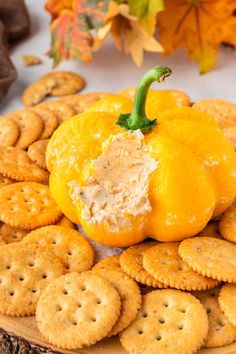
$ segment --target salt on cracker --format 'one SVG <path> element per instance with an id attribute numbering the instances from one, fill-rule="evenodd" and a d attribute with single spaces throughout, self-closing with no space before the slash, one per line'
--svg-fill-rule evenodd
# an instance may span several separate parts
<path id="1" fill-rule="evenodd" d="M 215 288 L 204 292 L 199 292 L 193 293 L 200 301 L 204 307 L 208 315 L 209 325 L 209 329 L 208 334 L 202 347 L 212 348 L 213 347 L 221 347 L 230 344 L 236 340 L 236 328 L 228 320 L 222 311 L 218 302 L 219 288 Z"/>
<path id="2" fill-rule="evenodd" d="M 50 225 L 35 230 L 28 234 L 23 240 L 24 243 L 29 244 L 38 244 L 48 249 L 54 253 L 61 261 L 68 272 L 82 272 L 91 269 L 93 264 L 94 256 L 94 252 L 92 248 L 87 239 L 83 236 L 77 231 L 61 226 Z"/>
<path id="3" fill-rule="evenodd" d="M 30 230 L 42 226 L 51 224 L 57 221 L 61 217 L 62 213 L 57 206 L 50 194 L 48 186 L 32 182 L 19 182 L 0 189 L 0 220 L 14 227 L 18 227 L 22 229 Z"/>
<path id="4" fill-rule="evenodd" d="M 49 102 L 44 102 L 36 106 L 38 108 L 45 108 L 51 111 L 57 115 L 58 120 L 59 124 L 63 123 L 66 120 L 70 118 L 76 114 L 76 112 L 74 108 L 70 105 L 63 102 L 57 101 L 47 101 Z"/>
<path id="5" fill-rule="evenodd" d="M 41 134 L 43 130 L 43 123 L 39 115 L 34 112 L 30 110 L 19 110 L 11 113 L 6 117 L 8 117 L 12 120 L 17 123 L 20 129 L 20 135 L 18 140 L 17 141 L 15 146 L 22 149 L 25 149 L 36 140 Z"/>
<path id="6" fill-rule="evenodd" d="M 24 105 L 24 106 L 29 107 L 33 106 L 37 104 L 43 100 L 46 96 L 50 94 L 51 90 L 56 86 L 56 81 L 53 79 L 49 79 L 49 80 L 41 82 L 42 81 L 37 81 L 29 85 L 24 91 L 22 97 L 22 101 Z"/>
<path id="7" fill-rule="evenodd" d="M 194 271 L 184 262 L 183 262 L 178 253 L 179 242 L 171 243 L 162 243 L 150 248 L 144 253 L 143 262 L 144 269 L 155 279 L 160 282 L 170 287 L 182 290 L 204 290 L 215 287 L 218 283 L 217 281 L 203 276 L 199 274 Z"/>
<path id="8" fill-rule="evenodd" d="M 221 289 L 219 297 L 219 302 L 221 310 L 223 311 L 226 317 L 232 325 L 236 327 L 236 285 L 234 284 L 224 284 Z"/>
<path id="9" fill-rule="evenodd" d="M 221 218 L 219 222 L 219 229 L 223 237 L 228 240 L 232 242 L 236 243 L 236 204 L 234 204 L 226 210 Z"/>
<path id="10" fill-rule="evenodd" d="M 39 140 L 30 145 L 27 151 L 27 154 L 30 159 L 38 166 L 43 169 L 46 169 L 46 157 L 45 159 L 47 145 L 49 141 L 49 139 L 45 139 L 43 140 Z"/>
<path id="11" fill-rule="evenodd" d="M 17 124 L 9 118 L 7 117 L 1 116 L 0 119 L 0 146 L 13 146 L 16 142 L 19 136 L 20 132 L 20 130 Z"/>
<path id="12" fill-rule="evenodd" d="M 57 127 L 58 125 L 58 119 L 56 114 L 49 110 L 44 108 L 41 108 L 37 106 L 30 108 L 39 115 L 44 124 L 44 127 L 42 132 L 39 138 L 41 139 L 45 139 L 50 138 L 53 133 Z"/>
<path id="13" fill-rule="evenodd" d="M 47 182 L 49 177 L 48 172 L 40 168 L 33 163 L 29 158 L 27 154 L 24 150 L 14 147 L 0 147 L 0 174 L 6 177 L 13 179 L 17 181 L 26 181 L 43 182 Z"/>
<path id="14" fill-rule="evenodd" d="M 161 288 L 167 287 L 164 284 L 157 281 L 143 268 L 143 256 L 145 252 L 151 247 L 157 244 L 156 242 L 145 242 L 134 246 L 132 246 L 125 250 L 124 252 L 120 257 L 120 264 L 125 273 L 138 282 L 142 283 L 142 284 L 154 287 Z"/>
<path id="15" fill-rule="evenodd" d="M 18 243 L 1 246 L 0 249 L 0 313 L 11 316 L 28 316 L 34 314 L 39 296 L 43 289 L 53 280 L 64 273 L 64 268 L 60 261 L 54 254 L 43 248 L 32 246 L 22 245 Z"/>
<path id="16" fill-rule="evenodd" d="M 120 296 L 121 302 L 121 308 L 120 315 L 117 321 L 110 332 L 108 333 L 107 337 L 113 336 L 119 333 L 129 326 L 136 317 L 139 310 L 141 306 L 141 294 L 138 286 L 134 280 L 133 280 L 125 274 L 119 271 L 108 269 L 103 270 L 101 269 L 94 269 L 93 271 L 107 280 L 113 285 L 118 292 Z"/>
<path id="17" fill-rule="evenodd" d="M 63 97 L 59 98 L 59 102 L 63 102 L 68 104 L 72 106 L 75 110 L 77 114 L 79 114 L 83 112 L 90 106 L 95 102 L 101 100 L 99 99 L 104 99 L 110 96 L 111 95 L 110 93 L 100 92 L 90 92 L 92 93 L 77 95 L 70 95 Z"/>
<path id="18" fill-rule="evenodd" d="M 0 227 L 0 234 L 6 243 L 18 242 L 22 241 L 25 236 L 29 233 L 27 230 L 24 230 L 19 228 L 13 227 L 7 224 L 3 223 Z"/>
<path id="19" fill-rule="evenodd" d="M 232 282 L 236 282 L 236 246 L 228 241 L 215 238 L 205 237 L 195 237 L 182 241 L 179 247 L 179 252 L 180 256 L 189 266 L 191 268 L 195 271 L 204 276 L 210 277 L 219 281 Z"/>
<path id="20" fill-rule="evenodd" d="M 114 270 L 122 272 L 124 272 L 121 266 L 120 265 L 120 254 L 116 255 L 114 255 L 103 259 L 98 262 L 93 268 L 93 270 Z"/>
<path id="21" fill-rule="evenodd" d="M 46 82 L 52 80 L 54 80 L 56 84 L 55 85 L 51 90 L 48 95 L 55 96 L 61 96 L 70 95 L 80 91 L 84 88 L 85 84 L 85 81 L 83 77 L 77 73 L 68 71 L 54 71 L 49 73 L 42 76 L 39 80 L 39 82 Z"/>
<path id="22" fill-rule="evenodd" d="M 55 225 L 60 226 L 62 226 L 67 227 L 71 229 L 75 229 L 76 228 L 74 223 L 68 219 L 64 214 L 61 219 L 59 219 Z"/>
<path id="23" fill-rule="evenodd" d="M 182 292 L 178 290 L 167 289 L 153 291 L 143 296 L 143 303 L 137 317 L 128 328 L 121 333 L 120 338 L 122 344 L 126 351 L 131 354 L 136 353 L 148 354 L 155 353 L 161 353 L 170 354 L 177 353 L 186 354 L 193 353 L 199 349 L 203 343 L 207 335 L 208 329 L 208 321 L 206 312 L 200 302 L 193 296 L 187 293 Z"/>
<path id="24" fill-rule="evenodd" d="M 83 273 L 70 273 L 55 280 L 47 287 L 40 297 L 37 305 L 36 316 L 38 327 L 41 333 L 49 343 L 63 349 L 78 349 L 84 346 L 88 346 L 93 344 L 105 337 L 110 331 L 119 317 L 121 304 L 119 295 L 116 289 L 105 279 L 91 272 L 85 272 Z"/>

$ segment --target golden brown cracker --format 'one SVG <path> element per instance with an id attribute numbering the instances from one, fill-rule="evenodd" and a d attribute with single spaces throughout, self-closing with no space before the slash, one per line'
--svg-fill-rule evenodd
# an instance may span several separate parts
<path id="1" fill-rule="evenodd" d="M 202 345 L 207 335 L 208 329 L 208 321 L 206 312 L 201 303 L 193 295 L 177 290 L 167 289 L 165 290 L 155 290 L 143 296 L 143 303 L 137 317 L 128 328 L 123 331 L 120 336 L 121 343 L 128 353 L 141 353 L 145 354 L 160 353 L 170 354 L 177 353 L 186 354 L 195 353 Z"/>
<path id="2" fill-rule="evenodd" d="M 2 176 L 1 174 L 0 176 L 0 188 L 5 186 L 16 182 L 16 181 L 10 178 Z"/>
<path id="3" fill-rule="evenodd" d="M 199 292 L 193 293 L 200 301 L 204 307 L 208 315 L 209 327 L 208 334 L 202 347 L 212 348 L 217 347 L 221 347 L 230 344 L 236 340 L 236 328 L 228 320 L 224 314 L 221 309 L 218 301 L 219 289 L 215 288 L 204 292 Z"/>
<path id="4" fill-rule="evenodd" d="M 107 337 L 113 336 L 119 333 L 129 326 L 132 321 L 136 318 L 138 311 L 141 306 L 141 300 L 142 300 L 140 291 L 138 286 L 135 281 L 122 272 L 114 270 L 108 269 L 94 269 L 93 271 L 97 274 L 103 277 L 111 283 L 119 293 L 121 301 L 121 308 L 120 315 L 117 321 L 110 332 L 108 333 Z"/>
<path id="5" fill-rule="evenodd" d="M 114 270 L 124 272 L 120 265 L 120 254 L 112 256 L 103 259 L 98 262 L 93 268 L 93 270 Z"/>
<path id="6" fill-rule="evenodd" d="M 42 60 L 38 57 L 34 55 L 23 54 L 22 57 L 22 59 L 24 66 L 28 67 L 31 66 L 42 64 Z"/>
<path id="7" fill-rule="evenodd" d="M 45 139 L 43 140 L 39 140 L 30 145 L 27 151 L 27 154 L 30 159 L 38 166 L 43 169 L 46 169 L 46 159 L 45 154 L 46 156 L 46 150 L 49 139 Z"/>
<path id="8" fill-rule="evenodd" d="M 45 108 L 51 111 L 57 115 L 58 120 L 59 124 L 75 115 L 76 113 L 75 109 L 70 105 L 66 103 L 58 101 L 47 101 L 49 102 L 44 102 L 38 105 L 37 104 L 37 108 Z"/>
<path id="9" fill-rule="evenodd" d="M 1 188 L 0 191 L 0 220 L 14 227 L 29 230 L 42 226 L 51 224 L 60 218 L 62 214 L 52 198 L 50 194 L 48 186 L 32 182 L 20 182 Z"/>
<path id="10" fill-rule="evenodd" d="M 20 135 L 18 140 L 17 141 L 15 146 L 22 149 L 25 149 L 36 140 L 41 134 L 43 130 L 43 123 L 39 115 L 34 112 L 30 110 L 19 110 L 11 113 L 6 117 L 8 117 L 12 120 L 17 123 L 20 129 Z"/>
<path id="11" fill-rule="evenodd" d="M 180 256 L 189 266 L 191 268 L 195 271 L 204 276 L 216 279 L 219 281 L 232 282 L 236 282 L 236 245 L 233 244 L 227 241 L 215 238 L 205 237 L 195 237 L 182 241 L 179 247 L 179 252 Z"/>
<path id="12" fill-rule="evenodd" d="M 7 224 L 3 223 L 0 227 L 0 234 L 6 243 L 19 242 L 29 233 L 29 231 L 14 227 L 11 226 Z"/>
<path id="13" fill-rule="evenodd" d="M 219 230 L 219 222 L 217 221 L 211 221 L 198 235 L 202 237 L 202 236 L 218 238 L 222 239 L 222 237 Z"/>
<path id="14" fill-rule="evenodd" d="M 232 206 L 227 209 L 221 218 L 219 222 L 219 229 L 223 237 L 228 240 L 232 242 L 236 243 L 236 204 L 233 204 Z"/>
<path id="15" fill-rule="evenodd" d="M 36 320 L 41 333 L 49 343 L 63 349 L 78 349 L 84 346 L 88 346 L 93 344 L 105 337 L 110 331 L 119 317 L 121 304 L 119 295 L 116 289 L 105 279 L 91 272 L 85 272 L 83 273 L 70 273 L 55 280 L 47 287 L 40 297 L 37 305 L 36 314 Z"/>
<path id="16" fill-rule="evenodd" d="M 44 75 L 40 78 L 40 81 L 46 82 L 49 80 L 54 80 L 56 84 L 51 90 L 49 94 L 52 96 L 61 96 L 70 95 L 80 91 L 84 88 L 85 84 L 85 81 L 83 77 L 77 73 L 68 71 L 54 71 Z"/>
<path id="17" fill-rule="evenodd" d="M 0 146 L 13 146 L 16 142 L 19 136 L 20 132 L 19 126 L 13 121 L 9 118 L 8 117 L 0 116 Z"/>
<path id="18" fill-rule="evenodd" d="M 85 237 L 80 234 L 79 232 L 62 226 L 50 225 L 35 230 L 30 233 L 24 238 L 23 242 L 29 244 L 38 244 L 48 249 L 54 253 L 61 261 L 68 272 L 82 272 L 91 269 L 93 264 L 94 256 L 94 252 L 91 246 Z"/>
<path id="19" fill-rule="evenodd" d="M 164 284 L 157 281 L 143 268 L 143 256 L 145 252 L 151 247 L 157 244 L 156 242 L 145 242 L 134 246 L 130 247 L 124 251 L 124 252 L 120 257 L 120 264 L 125 273 L 138 282 L 153 287 L 162 288 L 166 287 Z"/>
<path id="20" fill-rule="evenodd" d="M 150 248 L 144 253 L 143 260 L 143 267 L 153 278 L 169 287 L 175 288 L 177 289 L 190 291 L 193 290 L 204 290 L 215 287 L 218 283 L 217 281 L 203 276 L 199 274 L 194 271 L 184 262 L 183 262 L 178 253 L 179 242 L 171 242 L 159 244 Z"/>
<path id="21" fill-rule="evenodd" d="M 236 285 L 234 284 L 224 284 L 221 289 L 219 296 L 219 302 L 221 310 L 223 311 L 226 317 L 232 325 L 236 327 Z"/>
<path id="22" fill-rule="evenodd" d="M 45 139 L 50 138 L 53 133 L 57 127 L 58 125 L 58 119 L 56 114 L 49 110 L 44 108 L 41 108 L 37 106 L 30 108 L 39 115 L 44 124 L 44 127 L 39 139 Z"/>
<path id="23" fill-rule="evenodd" d="M 34 314 L 39 296 L 43 289 L 53 280 L 64 273 L 64 268 L 60 261 L 54 254 L 43 248 L 33 246 L 23 245 L 20 243 L 16 243 L 0 247 L 0 313 L 11 316 L 28 316 Z"/>
<path id="24" fill-rule="evenodd" d="M 98 100 L 106 98 L 110 96 L 110 93 L 100 92 L 92 92 L 92 93 L 77 95 L 70 95 L 60 98 L 59 101 L 62 102 L 66 103 L 72 106 L 75 110 L 77 114 L 79 114 L 83 112 L 91 105 Z"/>
<path id="25" fill-rule="evenodd" d="M 219 99 L 203 99 L 201 100 L 196 102 L 193 106 L 193 108 L 195 108 L 205 112 L 209 114 L 222 128 L 231 127 L 236 125 L 236 104 L 226 101 Z"/>
<path id="26" fill-rule="evenodd" d="M 60 220 L 54 225 L 67 227 L 71 229 L 76 229 L 76 228 L 75 224 L 68 219 L 64 214 L 61 219 L 58 219 Z"/>
<path id="27" fill-rule="evenodd" d="M 43 182 L 47 182 L 49 177 L 48 172 L 40 168 L 33 163 L 29 158 L 27 154 L 24 150 L 14 147 L 0 147 L 0 174 L 6 177 L 13 179 L 17 181 L 28 181 Z"/>
<path id="28" fill-rule="evenodd" d="M 33 106 L 37 104 L 42 101 L 45 97 L 49 95 L 51 91 L 56 85 L 56 81 L 53 79 L 48 79 L 50 80 L 43 81 L 39 81 L 39 80 L 29 85 L 24 91 L 22 97 L 22 101 L 24 105 L 24 106 L 29 107 Z"/>

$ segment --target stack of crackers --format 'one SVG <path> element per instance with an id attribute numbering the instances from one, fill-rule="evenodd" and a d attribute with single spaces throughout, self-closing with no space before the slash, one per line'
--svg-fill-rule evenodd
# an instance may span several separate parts
<path id="1" fill-rule="evenodd" d="M 236 205 L 231 206 L 218 221 L 211 222 L 198 236 L 180 242 L 164 243 L 149 241 L 124 249 L 121 254 L 106 258 L 94 265 L 95 252 L 89 242 L 61 212 L 50 195 L 48 184 L 49 173 L 46 168 L 45 157 L 46 146 L 55 129 L 65 120 L 74 115 L 82 112 L 95 101 L 107 97 L 110 93 L 73 94 L 82 89 L 85 83 L 80 75 L 68 72 L 55 72 L 44 76 L 26 89 L 23 95 L 23 103 L 29 108 L 13 112 L 0 119 L 0 313 L 9 316 L 26 316 L 35 315 L 39 330 L 48 343 L 63 349 L 77 349 L 91 345 L 105 338 L 119 335 L 121 343 L 128 353 L 136 354 L 140 353 L 187 354 L 195 353 L 201 346 L 211 348 L 224 346 L 236 341 Z M 193 105 L 213 115 L 228 136 L 235 130 L 236 105 L 218 100 L 202 100 Z M 68 95 L 56 101 L 39 102 L 49 95 Z M 232 133 L 232 144 L 235 139 Z"/>

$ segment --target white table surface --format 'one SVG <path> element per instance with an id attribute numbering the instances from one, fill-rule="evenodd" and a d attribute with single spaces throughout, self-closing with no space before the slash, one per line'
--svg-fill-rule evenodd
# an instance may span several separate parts
<path id="1" fill-rule="evenodd" d="M 100 91 L 115 91 L 125 87 L 135 85 L 144 71 L 153 66 L 161 64 L 167 65 L 173 70 L 173 74 L 165 83 L 161 85 L 161 88 L 177 88 L 185 91 L 191 96 L 192 102 L 201 98 L 212 97 L 230 100 L 236 102 L 236 52 L 229 48 L 222 48 L 219 55 L 216 69 L 204 75 L 199 75 L 198 68 L 196 63 L 188 61 L 185 53 L 181 50 L 170 57 L 165 57 L 157 53 L 149 54 L 145 54 L 145 58 L 144 63 L 141 68 L 136 67 L 131 58 L 116 50 L 112 41 L 108 39 L 105 44 L 95 55 L 92 63 L 84 63 L 77 61 L 63 62 L 58 69 L 65 69 L 79 72 L 86 78 L 87 85 L 83 92 Z M 17 109 L 22 108 L 21 97 L 22 92 L 29 83 L 33 82 L 43 74 L 52 70 L 52 60 L 45 54 L 49 48 L 50 40 L 49 28 L 50 16 L 43 8 L 44 4 L 44 0 L 26 0 L 30 14 L 32 24 L 31 35 L 13 49 L 11 57 L 18 71 L 18 78 L 10 90 L 8 95 L 0 104 L 0 115 Z M 38 56 L 43 59 L 43 65 L 24 68 L 21 58 L 22 54 L 33 54 Z"/>

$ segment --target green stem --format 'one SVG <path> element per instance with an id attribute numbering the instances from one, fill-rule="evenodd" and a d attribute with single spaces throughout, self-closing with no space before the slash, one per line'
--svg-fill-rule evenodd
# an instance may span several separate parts
<path id="1" fill-rule="evenodd" d="M 147 71 L 142 78 L 137 88 L 134 100 L 133 110 L 132 113 L 126 114 L 121 114 L 118 119 L 117 124 L 124 128 L 128 130 L 135 130 L 139 129 L 143 132 L 146 132 L 151 129 L 156 125 L 157 121 L 156 119 L 152 120 L 152 121 L 147 118 L 145 111 L 145 105 L 149 88 L 154 81 L 161 82 L 167 77 L 171 74 L 171 70 L 167 67 L 163 66 L 157 66 Z"/>

